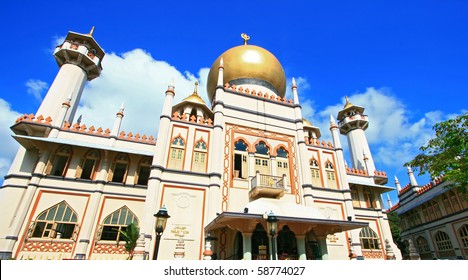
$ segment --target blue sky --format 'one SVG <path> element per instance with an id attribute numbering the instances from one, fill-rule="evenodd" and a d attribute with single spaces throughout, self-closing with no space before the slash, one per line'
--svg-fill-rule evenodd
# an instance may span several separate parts
<path id="1" fill-rule="evenodd" d="M 389 185 L 393 187 L 393 176 L 397 175 L 403 187 L 409 181 L 402 164 L 417 154 L 418 148 L 431 136 L 434 123 L 464 112 L 468 109 L 468 40 L 466 34 L 468 26 L 468 1 L 457 0 L 437 1 L 242 1 L 113 1 L 77 2 L 51 1 L 7 1 L 0 6 L 2 44 L 3 48 L 0 81 L 0 169 L 0 177 L 4 176 L 18 146 L 12 139 L 9 128 L 20 114 L 35 112 L 58 71 L 52 52 L 69 31 L 88 33 L 92 26 L 96 26 L 94 37 L 105 51 L 102 76 L 88 84 L 85 89 L 78 113 L 83 115 L 83 122 L 88 125 L 112 127 L 113 119 L 121 104 L 125 103 L 124 130 L 155 135 L 165 88 L 173 78 L 176 84 L 176 100 L 181 100 L 192 92 L 194 80 L 200 80 L 200 91 L 205 94 L 204 83 L 211 64 L 224 51 L 243 42 L 239 34 L 245 32 L 251 36 L 250 43 L 264 47 L 273 53 L 283 65 L 288 81 L 295 77 L 299 85 L 300 98 L 306 118 L 321 128 L 323 139 L 329 140 L 328 121 L 330 112 L 335 116 L 344 104 L 344 96 L 349 96 L 351 102 L 365 107 L 370 120 L 370 126 L 367 132 L 377 169 L 386 171 L 389 176 Z M 417 178 L 420 184 L 427 183 L 428 177 Z M 391 195 L 393 203 L 398 202 L 394 191 Z"/>

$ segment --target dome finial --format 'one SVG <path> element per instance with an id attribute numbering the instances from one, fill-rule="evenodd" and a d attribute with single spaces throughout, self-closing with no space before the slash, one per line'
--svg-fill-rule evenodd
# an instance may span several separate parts
<path id="1" fill-rule="evenodd" d="M 244 45 L 247 45 L 247 43 L 250 39 L 250 36 L 245 33 L 242 33 L 241 36 L 244 40 Z"/>
<path id="2" fill-rule="evenodd" d="M 345 96 L 346 103 L 344 107 L 344 109 L 348 108 L 354 105 L 349 101 L 348 96 Z"/>
<path id="3" fill-rule="evenodd" d="M 199 84 L 197 79 L 195 82 L 195 85 L 193 95 L 198 95 L 198 86 Z"/>

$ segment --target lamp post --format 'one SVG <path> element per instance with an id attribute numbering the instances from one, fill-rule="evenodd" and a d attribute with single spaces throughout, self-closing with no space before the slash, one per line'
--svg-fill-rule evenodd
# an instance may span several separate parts
<path id="1" fill-rule="evenodd" d="M 276 242 L 277 224 L 278 220 L 277 218 L 271 210 L 270 213 L 268 215 L 266 220 L 267 224 L 267 230 L 271 237 L 272 251 L 272 259 L 275 260 L 277 259 L 276 254 Z"/>
<path id="2" fill-rule="evenodd" d="M 156 219 L 155 229 L 156 235 L 156 242 L 154 250 L 153 259 L 153 260 L 157 260 L 161 236 L 163 233 L 166 226 L 167 220 L 167 219 L 171 217 L 169 216 L 167 210 L 164 205 L 163 205 L 159 211 L 154 216 Z"/>

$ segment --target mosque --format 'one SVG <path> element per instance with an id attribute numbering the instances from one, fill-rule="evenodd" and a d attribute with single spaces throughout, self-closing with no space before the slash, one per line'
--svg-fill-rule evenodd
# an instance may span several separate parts
<path id="1" fill-rule="evenodd" d="M 222 53 L 213 63 L 207 80 L 208 104 L 199 96 L 196 83 L 193 92 L 178 92 L 171 83 L 167 88 L 156 137 L 122 132 L 120 127 L 124 117 L 124 108 L 119 109 L 110 130 L 86 125 L 74 118 L 86 82 L 99 77 L 105 53 L 96 41 L 92 31 L 88 34 L 69 32 L 62 44 L 56 47 L 54 55 L 60 69 L 46 96 L 35 114 L 21 115 L 11 127 L 13 138 L 21 145 L 0 190 L 0 255 L 2 259 L 68 259 L 113 260 L 129 258 L 123 236 L 129 225 L 138 225 L 136 245 L 130 256 L 134 260 L 168 260 L 175 259 L 198 260 L 252 260 L 287 259 L 310 260 L 401 259 L 401 254 L 393 241 L 381 195 L 395 189 L 387 186 L 388 179 L 385 172 L 377 170 L 366 137 L 366 130 L 372 117 L 366 115 L 364 107 L 352 104 L 347 98 L 344 108 L 335 116 L 330 116 L 331 143 L 321 140 L 321 130 L 303 118 L 296 82 L 292 81 L 292 99 L 285 98 L 286 78 L 281 64 L 273 54 L 261 47 L 249 44 L 249 37 L 243 33 L 244 42 Z M 347 136 L 352 166 L 347 166 L 339 134 Z M 175 94 L 186 96 L 179 104 L 173 104 Z"/>

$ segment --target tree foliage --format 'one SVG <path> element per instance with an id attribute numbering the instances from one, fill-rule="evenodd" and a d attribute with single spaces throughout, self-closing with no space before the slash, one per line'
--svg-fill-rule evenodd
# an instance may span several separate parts
<path id="1" fill-rule="evenodd" d="M 433 128 L 435 132 L 435 137 L 429 140 L 428 144 L 419 148 L 422 153 L 418 154 L 414 159 L 409 162 L 405 163 L 405 166 L 419 167 L 419 175 L 428 173 L 433 177 L 437 177 L 445 173 L 444 179 L 452 182 L 454 187 L 456 187 L 464 194 L 468 194 L 468 162 L 466 156 L 467 152 L 468 134 L 468 112 L 452 119 L 435 124 Z"/>
<path id="2" fill-rule="evenodd" d="M 128 259 L 131 260 L 133 257 L 134 251 L 137 244 L 137 241 L 139 237 L 139 228 L 137 224 L 135 223 L 131 223 L 127 226 L 125 231 L 120 230 L 120 234 L 122 238 L 126 243 L 125 246 L 124 246 L 129 255 Z"/>

